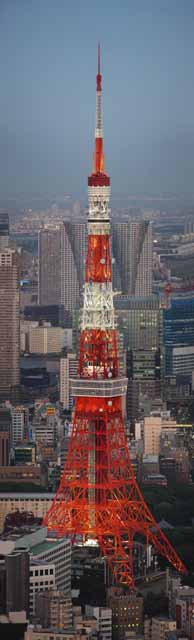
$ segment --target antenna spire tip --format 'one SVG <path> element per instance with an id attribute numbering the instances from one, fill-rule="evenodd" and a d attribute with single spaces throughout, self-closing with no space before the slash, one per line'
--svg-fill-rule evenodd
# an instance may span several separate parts
<path id="1" fill-rule="evenodd" d="M 100 75 L 100 41 L 98 44 L 98 75 Z"/>

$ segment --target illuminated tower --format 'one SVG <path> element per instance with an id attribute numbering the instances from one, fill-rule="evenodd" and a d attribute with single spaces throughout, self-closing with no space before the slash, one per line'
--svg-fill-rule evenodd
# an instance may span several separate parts
<path id="1" fill-rule="evenodd" d="M 110 229 L 109 210 L 110 180 L 104 169 L 101 93 L 100 51 L 98 50 L 97 95 L 94 168 L 88 180 L 89 206 L 88 223 L 88 248 L 87 252 L 79 361 L 77 378 L 71 380 L 75 404 L 72 433 L 64 471 L 58 491 L 44 521 L 44 525 L 59 536 L 70 535 L 73 541 L 79 536 L 84 539 L 92 538 L 98 541 L 102 553 L 112 570 L 116 581 L 134 587 L 132 548 L 134 538 L 137 534 L 143 536 L 147 542 L 151 542 L 161 554 L 167 558 L 178 571 L 185 571 L 184 566 L 165 536 L 160 530 L 144 501 L 135 479 L 130 459 L 125 433 L 123 417 L 123 402 L 126 393 L 127 379 L 118 375 L 117 332 L 115 326 L 112 287 L 112 269 L 110 249 Z"/>

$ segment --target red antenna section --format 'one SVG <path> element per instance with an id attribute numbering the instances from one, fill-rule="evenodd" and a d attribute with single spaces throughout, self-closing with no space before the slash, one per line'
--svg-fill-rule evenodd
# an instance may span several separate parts
<path id="1" fill-rule="evenodd" d="M 110 180 L 106 173 L 104 171 L 104 162 L 103 139 L 103 134 L 102 111 L 102 78 L 101 71 L 100 48 L 100 44 L 98 44 L 98 66 L 96 78 L 96 116 L 95 139 L 94 164 L 93 174 L 88 178 L 88 186 L 109 186 Z"/>
<path id="2" fill-rule="evenodd" d="M 96 89 L 97 91 L 101 91 L 101 83 L 102 77 L 100 71 L 100 44 L 98 44 L 98 72 L 96 78 Z"/>

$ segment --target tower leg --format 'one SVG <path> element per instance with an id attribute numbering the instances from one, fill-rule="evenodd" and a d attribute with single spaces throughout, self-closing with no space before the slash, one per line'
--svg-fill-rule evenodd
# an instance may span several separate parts
<path id="1" fill-rule="evenodd" d="M 111 570 L 116 584 L 120 583 L 120 584 L 124 585 L 125 584 L 132 589 L 134 589 L 134 581 L 133 558 L 133 534 L 131 530 L 122 535 L 119 532 L 115 535 L 103 535 L 98 538 L 98 540 L 102 555 L 105 556 L 107 563 Z"/>

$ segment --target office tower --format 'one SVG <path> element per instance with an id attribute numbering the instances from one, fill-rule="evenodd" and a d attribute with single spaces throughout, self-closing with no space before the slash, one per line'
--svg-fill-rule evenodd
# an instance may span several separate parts
<path id="1" fill-rule="evenodd" d="M 18 256 L 14 250 L 6 249 L 0 255 L 0 298 L 1 302 L 0 307 L 0 397 L 5 398 L 16 392 L 19 386 L 20 376 L 19 362 L 20 350 L 20 331 L 19 308 L 19 279 Z"/>
<path id="2" fill-rule="evenodd" d="M 123 334 L 124 340 L 124 349 L 141 350 L 146 348 L 148 350 L 158 349 L 160 342 L 160 318 L 159 299 L 155 294 L 151 296 L 140 297 L 128 296 L 115 296 L 114 303 L 115 313 L 119 328 L 119 332 Z"/>
<path id="3" fill-rule="evenodd" d="M 25 611 L 28 616 L 29 606 L 29 553 L 27 549 L 23 548 L 18 548 L 17 550 L 15 549 L 9 554 L 5 557 L 6 579 L 6 604 L 7 612 L 16 611 Z"/>
<path id="4" fill-rule="evenodd" d="M 144 296 L 148 296 L 152 294 L 152 227 L 149 221 L 141 220 L 137 222 L 129 220 L 130 221 L 112 222 L 112 249 L 115 262 L 113 270 L 114 276 L 114 288 L 118 289 L 123 295 Z"/>
<path id="5" fill-rule="evenodd" d="M 128 380 L 126 399 L 127 416 L 133 426 L 134 420 L 138 418 L 139 412 L 140 397 L 146 397 L 147 400 L 151 400 L 154 398 L 160 398 L 161 391 L 162 373 L 161 374 L 162 365 L 161 352 L 159 347 L 157 350 L 147 349 L 142 350 L 128 350 L 126 356 L 126 373 Z"/>
<path id="6" fill-rule="evenodd" d="M 60 401 L 62 404 L 64 409 L 68 410 L 72 409 L 73 403 L 73 399 L 70 381 L 71 378 L 75 376 L 77 372 L 78 360 L 76 353 L 68 353 L 60 359 Z"/>
<path id="7" fill-rule="evenodd" d="M 147 397 L 159 396 L 161 391 L 162 369 L 161 344 L 161 312 L 159 308 L 159 301 L 156 295 L 142 297 L 126 296 L 115 296 L 114 305 L 119 331 L 123 336 L 126 353 L 126 372 L 128 379 L 128 383 L 126 399 L 127 416 L 133 425 L 138 416 L 140 394 L 146 394 Z"/>
<path id="8" fill-rule="evenodd" d="M 9 243 L 9 217 L 8 213 L 2 212 L 0 212 L 0 251 L 4 250 L 8 245 Z"/>
<path id="9" fill-rule="evenodd" d="M 39 305 L 59 305 L 61 301 L 61 264 L 62 242 L 62 232 L 63 228 L 62 224 L 58 224 L 54 225 L 49 225 L 39 232 L 38 237 L 38 263 L 39 267 L 38 276 L 38 299 Z"/>
<path id="10" fill-rule="evenodd" d="M 66 221 L 64 223 L 63 247 L 62 264 L 62 268 L 61 303 L 65 306 L 63 307 L 71 312 L 79 305 L 81 297 L 84 279 L 84 264 L 86 252 L 86 224 L 76 221 L 72 222 Z"/>
<path id="11" fill-rule="evenodd" d="M 85 223 L 66 221 L 57 225 L 47 225 L 44 229 L 39 232 L 39 241 L 38 245 L 39 261 L 39 305 L 58 305 L 62 304 L 66 312 L 72 312 L 79 302 L 83 284 L 85 251 L 86 241 L 86 227 Z"/>
<path id="12" fill-rule="evenodd" d="M 127 381 L 125 377 L 119 375 L 118 361 L 117 340 L 113 302 L 109 212 L 110 180 L 104 169 L 101 96 L 100 51 L 98 57 L 95 147 L 93 172 L 88 179 L 89 210 L 88 215 L 88 242 L 79 356 L 78 375 L 71 381 L 75 404 L 72 430 L 67 459 L 59 488 L 44 521 L 45 526 L 59 536 L 68 535 L 73 539 L 77 536 L 98 541 L 103 556 L 106 560 L 117 583 L 124 583 L 133 589 L 134 583 L 133 556 L 133 543 L 135 535 L 139 533 L 170 561 L 177 570 L 185 572 L 185 567 L 160 529 L 144 501 L 133 472 L 123 420 L 123 403 L 126 393 Z"/>
<path id="13" fill-rule="evenodd" d="M 171 308 L 163 310 L 163 335 L 165 356 L 164 360 L 165 376 L 175 376 L 179 374 L 184 375 L 191 375 L 194 368 L 194 297 L 181 296 L 176 298 L 171 298 Z"/>
<path id="14" fill-rule="evenodd" d="M 4 408 L 0 408 L 0 466 L 8 466 L 9 462 L 10 449 L 11 423 L 11 415 L 10 410 L 3 407 Z"/>

